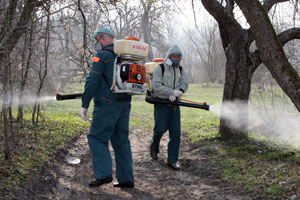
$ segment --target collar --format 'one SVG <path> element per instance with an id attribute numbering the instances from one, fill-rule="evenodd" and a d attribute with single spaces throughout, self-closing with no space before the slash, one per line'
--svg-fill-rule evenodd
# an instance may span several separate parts
<path id="1" fill-rule="evenodd" d="M 103 49 L 108 49 L 113 50 L 114 46 L 113 42 L 112 44 L 109 44 L 103 47 Z"/>

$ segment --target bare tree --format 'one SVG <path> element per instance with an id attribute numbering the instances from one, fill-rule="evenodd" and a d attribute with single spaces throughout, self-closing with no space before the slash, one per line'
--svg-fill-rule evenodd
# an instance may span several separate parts
<path id="1" fill-rule="evenodd" d="M 193 43 L 192 38 L 194 35 L 192 29 L 188 29 L 190 30 L 185 31 L 185 38 L 187 38 L 186 44 L 184 48 L 182 48 L 183 54 L 184 55 L 183 59 L 182 64 L 188 77 L 188 79 L 190 83 L 194 83 L 199 82 L 199 80 L 201 76 L 201 70 L 199 70 L 199 59 L 196 55 L 195 50 Z"/>
<path id="2" fill-rule="evenodd" d="M 141 3 L 143 8 L 143 12 L 141 21 L 142 27 L 141 25 L 143 32 L 144 42 L 148 44 L 149 44 L 151 43 L 150 38 L 150 21 L 149 17 L 150 19 L 149 13 L 150 15 L 150 10 L 154 1 L 142 0 L 141 1 Z M 149 54 L 148 58 L 149 60 L 153 60 L 153 53 L 150 44 L 149 48 Z"/>
<path id="3" fill-rule="evenodd" d="M 39 98 L 44 85 L 45 80 L 48 72 L 48 63 L 50 40 L 50 30 L 49 32 L 50 26 L 50 5 L 48 5 L 45 9 L 47 13 L 46 25 L 44 33 L 44 56 L 45 54 L 44 58 L 42 58 L 41 57 L 39 66 L 38 71 L 39 84 L 36 96 L 36 100 L 33 107 L 32 118 L 32 124 L 37 125 L 39 120 L 40 112 L 40 104 L 38 100 Z"/>
<path id="4" fill-rule="evenodd" d="M 223 102 L 240 100 L 248 103 L 250 93 L 251 83 L 251 78 L 256 69 L 262 62 L 261 48 L 267 48 L 263 52 L 264 55 L 270 47 L 276 48 L 279 57 L 283 57 L 282 51 L 280 50 L 280 46 L 293 39 L 299 38 L 299 28 L 295 28 L 287 30 L 278 35 L 280 43 L 276 45 L 268 42 L 268 39 L 264 38 L 264 45 L 260 44 L 262 47 L 251 53 L 250 48 L 253 41 L 263 35 L 267 36 L 266 32 L 271 34 L 272 36 L 276 35 L 273 27 L 269 24 L 264 28 L 264 33 L 258 32 L 257 28 L 263 30 L 262 26 L 255 23 L 259 20 L 267 24 L 268 17 L 261 12 L 269 11 L 276 4 L 287 0 L 265 0 L 263 5 L 264 9 L 258 8 L 257 4 L 255 3 L 257 7 L 253 8 L 238 1 L 236 1 L 243 5 L 243 10 L 251 12 L 251 15 L 256 22 L 251 23 L 254 27 L 244 29 L 235 18 L 234 13 L 234 0 L 229 0 L 223 1 L 220 3 L 216 0 L 202 0 L 202 3 L 208 12 L 215 18 L 218 23 L 224 51 L 227 59 L 225 81 L 223 97 Z M 221 115 L 220 128 L 221 138 L 225 140 L 238 140 L 241 138 L 248 138 L 247 127 L 242 127 L 239 129 L 233 129 L 228 125 L 222 111 Z M 285 69 L 284 76 L 280 77 L 273 77 L 279 79 L 291 76 L 292 80 L 288 81 L 281 81 L 289 85 L 281 87 L 290 87 L 291 91 L 287 93 L 293 101 L 296 107 L 298 107 L 296 101 L 299 96 L 295 95 L 299 89 L 298 81 L 299 79 L 299 75 L 294 73 L 290 65 L 284 65 Z M 246 114 L 243 119 L 245 126 L 248 119 Z M 272 67 L 270 61 L 268 63 L 269 67 Z M 250 14 L 246 14 L 248 20 Z M 279 68 L 278 64 L 274 66 Z M 274 72 L 273 76 L 278 73 Z M 262 19 L 257 17 L 265 17 Z M 271 59 L 268 55 L 267 59 Z M 289 89 L 283 89 L 286 91 Z M 298 103 L 300 102 L 298 98 Z"/>
<path id="5" fill-rule="evenodd" d="M 86 51 L 87 51 L 87 20 L 84 12 L 81 7 L 81 2 L 82 1 L 78 0 L 78 10 L 80 11 L 83 21 L 83 46 L 82 44 L 83 48 L 83 52 L 81 56 L 82 57 L 81 59 L 81 63 L 80 61 L 81 65 L 80 65 L 83 69 L 83 66 L 85 62 L 88 66 L 88 68 L 90 68 L 88 60 L 89 60 L 89 56 L 88 58 Z"/>
<path id="6" fill-rule="evenodd" d="M 111 16 L 112 19 L 109 20 L 110 24 L 110 27 L 115 31 L 117 40 L 118 39 L 122 39 L 128 36 L 132 36 L 140 38 L 141 34 L 140 31 L 137 31 L 139 27 L 138 28 L 139 23 L 138 16 L 139 15 L 138 11 L 138 7 L 135 5 L 131 5 L 130 1 L 128 0 L 124 0 L 126 1 L 121 1 L 117 3 L 114 7 L 114 10 L 111 11 L 116 13 L 115 17 Z"/>
<path id="7" fill-rule="evenodd" d="M 194 51 L 193 56 L 197 58 L 198 60 L 196 68 L 202 74 L 198 74 L 198 77 L 207 82 L 214 83 L 222 83 L 224 78 L 224 68 L 225 70 L 224 62 L 225 60 L 223 51 L 221 52 L 219 47 L 221 42 L 217 34 L 218 34 L 217 26 L 205 25 L 200 29 L 196 29 L 194 33 L 190 37 L 193 47 Z"/>
<path id="8" fill-rule="evenodd" d="M 11 0 L 8 5 L 4 4 L 1 5 L 3 9 L 4 17 L 1 19 L 0 36 L 0 82 L 2 89 L 2 111 L 3 121 L 2 121 L 4 129 L 3 131 L 5 143 L 4 148 L 5 159 L 10 159 L 9 137 L 9 133 L 7 127 L 7 113 L 9 109 L 9 103 L 7 98 L 9 82 L 9 77 L 10 55 L 17 44 L 19 40 L 26 31 L 29 20 L 33 12 L 47 1 L 46 0 L 40 1 L 28 0 L 19 2 L 15 0 Z"/>
<path id="9" fill-rule="evenodd" d="M 22 55 L 22 59 L 21 64 L 22 62 L 21 69 L 21 79 L 20 83 L 19 98 L 18 96 L 19 101 L 17 119 L 18 121 L 22 122 L 23 118 L 23 100 L 24 92 L 26 85 L 27 80 L 30 67 L 33 50 L 33 40 L 34 24 L 35 23 L 31 22 L 30 29 L 27 30 L 25 37 Z M 28 48 L 28 52 L 26 51 Z"/>
<path id="10" fill-rule="evenodd" d="M 172 0 L 164 1 L 141 0 L 140 0 L 142 13 L 140 21 L 140 26 L 143 34 L 142 37 L 145 42 L 149 44 L 149 52 L 148 59 L 149 61 L 153 60 L 155 54 L 154 50 L 162 51 L 159 54 L 166 55 L 166 50 L 160 50 L 169 45 L 164 44 L 165 38 L 165 33 L 167 33 L 166 25 L 169 18 L 171 18 L 175 12 L 174 6 Z"/>

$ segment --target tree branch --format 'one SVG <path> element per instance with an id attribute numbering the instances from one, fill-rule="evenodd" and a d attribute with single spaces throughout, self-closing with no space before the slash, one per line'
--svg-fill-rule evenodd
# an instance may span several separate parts
<path id="1" fill-rule="evenodd" d="M 222 6 L 218 1 L 214 0 L 201 0 L 203 5 L 208 12 L 214 17 L 219 24 L 226 25 L 226 27 L 230 26 L 231 27 L 237 27 L 241 28 L 240 24 L 234 19 L 234 17 L 227 12 L 226 11 L 225 7 Z"/>
<path id="2" fill-rule="evenodd" d="M 14 17 L 15 15 L 17 4 L 17 0 L 12 0 L 12 2 L 11 0 L 8 8 L 7 9 L 5 18 L 4 23 L 4 24 L 1 28 L 0 34 L 1 32 L 0 40 L 1 42 L 4 37 L 7 31 L 11 29 L 11 25 Z"/>
<path id="3" fill-rule="evenodd" d="M 28 0 L 25 4 L 18 22 L 15 28 L 12 32 L 8 37 L 8 38 L 5 42 L 2 48 L 0 48 L 0 54 L 2 54 L 4 50 L 5 51 L 9 54 L 13 49 L 17 43 L 17 42 L 21 37 L 24 31 L 27 27 L 27 25 L 32 13 L 35 8 L 36 2 L 33 0 Z"/>
<path id="4" fill-rule="evenodd" d="M 230 0 L 225 1 L 227 2 L 226 7 L 223 7 L 222 4 L 215 0 L 202 0 L 202 3 L 206 10 L 215 18 L 219 25 L 219 28 L 220 34 L 222 41 L 223 48 L 225 51 L 230 42 L 230 36 L 232 32 L 241 32 L 243 29 L 240 25 L 235 19 L 233 15 L 233 11 L 234 1 Z"/>
<path id="5" fill-rule="evenodd" d="M 194 4 L 194 0 L 192 0 L 192 7 L 194 19 L 195 27 L 198 28 L 196 18 L 195 9 Z"/>
<path id="6" fill-rule="evenodd" d="M 263 5 L 263 6 L 266 10 L 268 13 L 274 5 L 278 3 L 283 2 L 290 1 L 288 0 L 264 0 Z"/>
<path id="7" fill-rule="evenodd" d="M 278 3 L 283 2 L 290 1 L 288 0 L 264 0 L 263 5 L 263 6 L 268 13 L 274 5 Z M 249 39 L 249 44 L 253 42 L 254 40 L 252 30 L 250 27 L 247 32 Z"/>
<path id="8" fill-rule="evenodd" d="M 288 42 L 295 39 L 300 39 L 300 27 L 296 27 L 294 28 L 293 28 L 286 30 L 285 31 L 280 33 L 278 36 L 279 39 L 282 45 L 284 45 Z"/>
<path id="9" fill-rule="evenodd" d="M 238 5 L 242 11 L 247 20 L 250 25 L 254 35 L 257 47 L 260 51 L 260 57 L 262 61 L 270 71 L 273 77 L 277 82 L 282 89 L 289 97 L 299 112 L 300 112 L 300 78 L 298 73 L 289 62 L 285 54 L 279 39 L 269 18 L 259 0 L 234 0 Z"/>
<path id="10" fill-rule="evenodd" d="M 278 37 L 283 47 L 287 42 L 288 42 L 295 39 L 300 39 L 300 28 L 291 28 L 279 34 Z M 257 68 L 262 62 L 261 58 L 260 57 L 260 53 L 259 49 L 256 49 L 252 54 L 252 59 L 251 59 L 254 63 L 254 67 L 252 71 L 254 73 Z"/>
<path id="11" fill-rule="evenodd" d="M 88 58 L 86 54 L 87 44 L 87 36 L 86 38 L 87 33 L 86 29 L 87 29 L 86 17 L 83 10 L 82 10 L 81 6 L 81 2 L 82 1 L 78 0 L 78 9 L 80 12 L 83 19 L 83 55 L 82 55 L 84 60 L 85 58 L 86 60 L 86 62 L 88 66 L 88 68 L 90 68 L 89 61 L 88 63 Z M 83 66 L 83 61 L 82 64 Z M 83 67 L 82 65 L 81 67 Z"/>

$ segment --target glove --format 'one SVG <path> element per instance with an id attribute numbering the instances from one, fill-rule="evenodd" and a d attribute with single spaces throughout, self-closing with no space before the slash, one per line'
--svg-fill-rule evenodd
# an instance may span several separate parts
<path id="1" fill-rule="evenodd" d="M 183 92 L 179 90 L 174 90 L 174 95 L 179 98 L 183 95 Z"/>
<path id="2" fill-rule="evenodd" d="M 88 109 L 87 108 L 83 108 L 82 106 L 81 110 L 81 114 L 80 112 L 82 120 L 87 121 L 87 117 Z"/>
<path id="3" fill-rule="evenodd" d="M 169 98 L 170 101 L 173 102 L 176 100 L 176 96 L 172 95 L 170 95 Z"/>

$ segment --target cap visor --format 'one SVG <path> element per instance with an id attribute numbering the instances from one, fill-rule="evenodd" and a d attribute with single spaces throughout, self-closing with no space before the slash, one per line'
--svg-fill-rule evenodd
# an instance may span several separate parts
<path id="1" fill-rule="evenodd" d="M 90 37 L 92 38 L 96 38 L 96 36 L 100 33 L 97 32 L 95 33 Z"/>

